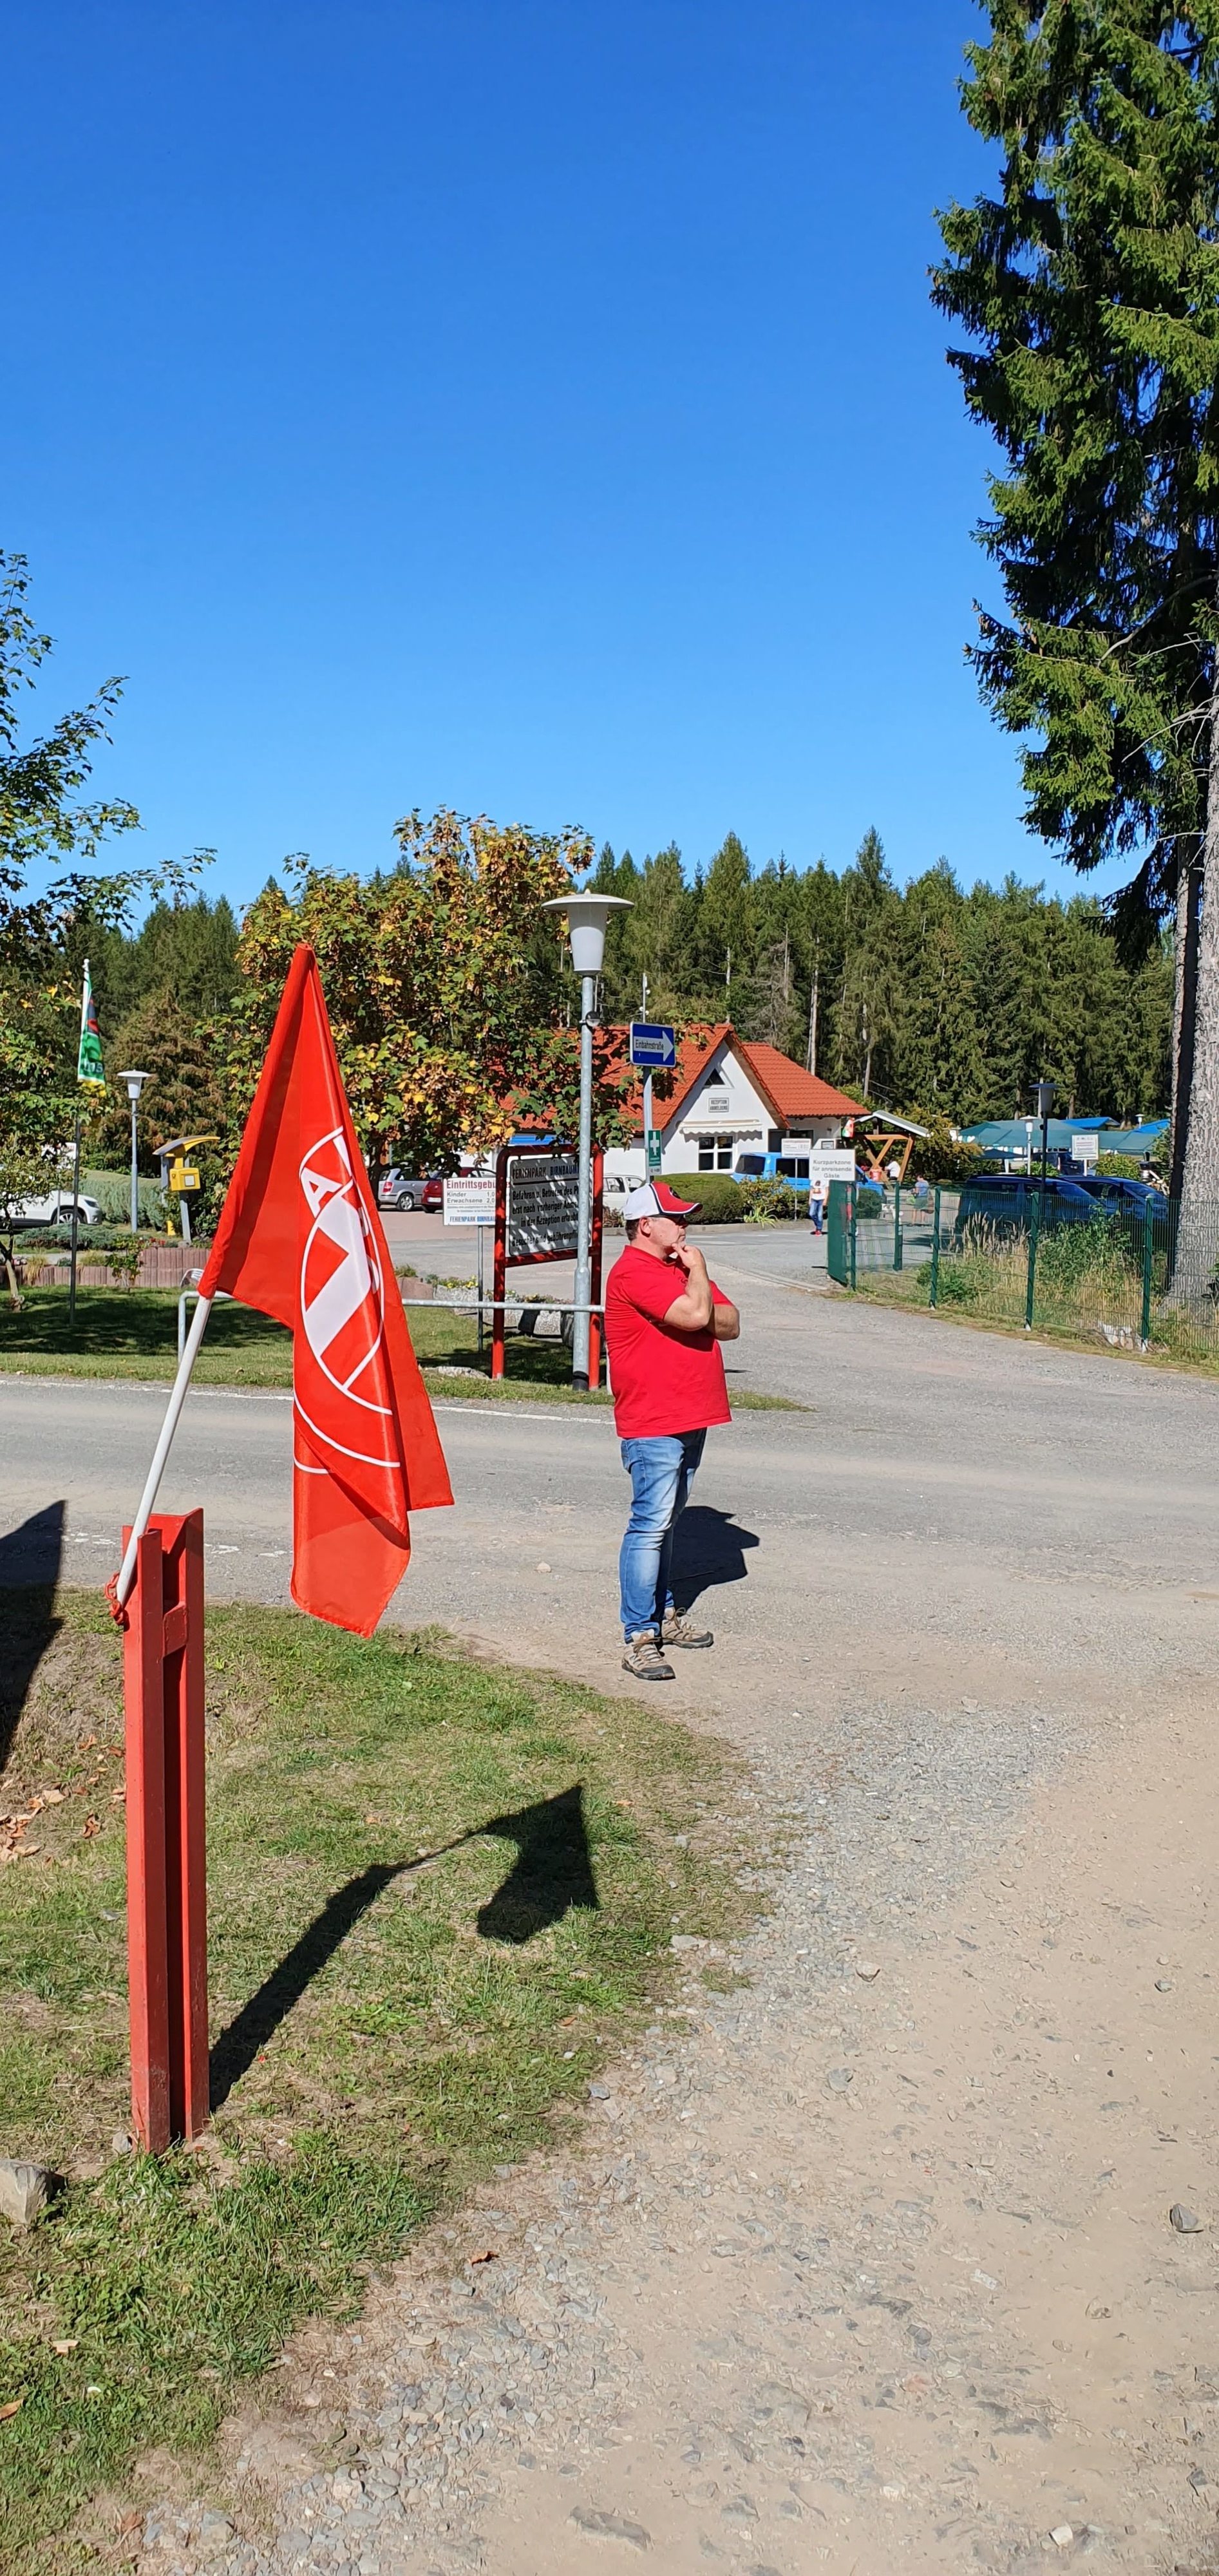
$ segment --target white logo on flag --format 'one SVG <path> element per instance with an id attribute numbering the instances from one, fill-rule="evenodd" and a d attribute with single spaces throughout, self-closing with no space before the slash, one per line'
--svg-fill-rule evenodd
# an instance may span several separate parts
<path id="1" fill-rule="evenodd" d="M 299 1164 L 299 1178 L 312 1221 L 303 1250 L 300 1283 L 301 1318 L 309 1347 L 326 1379 L 347 1404 L 385 1419 L 391 1409 L 355 1392 L 357 1383 L 372 1362 L 383 1339 L 382 1276 L 365 1210 L 361 1203 L 343 1133 L 339 1128 L 316 1141 Z M 344 1455 L 381 1467 L 386 1463 L 383 1452 L 371 1456 L 325 1431 L 306 1414 L 297 1406 L 313 1435 Z M 337 1374 L 330 1357 L 342 1341 L 342 1375 Z M 351 1421 L 352 1435 L 368 1437 L 368 1426 Z"/>

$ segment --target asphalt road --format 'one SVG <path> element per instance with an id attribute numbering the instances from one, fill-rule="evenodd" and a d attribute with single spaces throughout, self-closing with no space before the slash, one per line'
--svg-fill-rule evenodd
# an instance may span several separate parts
<path id="1" fill-rule="evenodd" d="M 771 1236 L 745 1244 L 715 1247 L 715 1270 L 743 1307 L 744 1335 L 729 1357 L 743 1382 L 794 1398 L 805 1411 L 743 1414 L 712 1438 L 684 1535 L 683 1588 L 715 1625 L 721 1649 L 681 1676 L 674 1697 L 746 1733 L 789 1724 L 796 1680 L 830 1654 L 874 1675 L 931 1654 L 951 1677 L 981 1656 L 1056 1669 L 1153 1676 L 1165 1655 L 1209 1656 L 1219 1605 L 1213 1524 L 1219 1388 L 1116 1360 L 1061 1352 L 783 1287 Z M 609 1414 L 556 1408 L 449 1402 L 438 1409 L 457 1507 L 416 1517 L 414 1560 L 390 1614 L 407 1625 L 437 1621 L 529 1660 L 559 1661 L 611 1686 L 617 1670 L 615 1563 L 627 1492 Z M 137 1496 L 165 1398 L 156 1387 L 8 1378 L 0 1382 L 5 1528 L 11 1534 L 62 1502 L 68 1579 L 101 1581 L 117 1560 L 118 1529 Z M 212 1595 L 286 1601 L 290 1542 L 289 1401 L 282 1394 L 192 1393 L 161 1495 L 166 1510 L 204 1505 Z"/>

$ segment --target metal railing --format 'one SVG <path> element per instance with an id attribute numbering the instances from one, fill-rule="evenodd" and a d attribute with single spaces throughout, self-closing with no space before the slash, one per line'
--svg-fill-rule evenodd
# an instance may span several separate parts
<path id="1" fill-rule="evenodd" d="M 538 1317 L 544 1314 L 576 1314 L 585 1311 L 591 1316 L 602 1316 L 605 1308 L 599 1303 L 581 1304 L 548 1297 L 531 1300 L 509 1295 L 502 1301 L 506 1330 L 520 1332 L 522 1323 L 508 1321 L 511 1315 Z M 463 1314 L 495 1314 L 498 1302 L 487 1296 L 438 1295 L 433 1297 L 403 1297 L 403 1307 L 429 1310 L 437 1307 Z M 183 1356 L 187 1330 L 186 1312 L 189 1301 L 198 1299 L 198 1280 L 200 1272 L 182 1287 L 177 1306 L 177 1346 L 179 1362 Z M 216 1302 L 233 1302 L 226 1292 L 216 1291 Z M 523 1328 L 528 1333 L 537 1328 L 532 1324 Z"/>

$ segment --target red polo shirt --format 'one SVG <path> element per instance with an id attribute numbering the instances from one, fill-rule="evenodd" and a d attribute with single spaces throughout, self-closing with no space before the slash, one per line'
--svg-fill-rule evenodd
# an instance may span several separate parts
<path id="1" fill-rule="evenodd" d="M 612 1268 L 605 1296 L 605 1331 L 615 1402 L 615 1423 L 621 1438 L 671 1435 L 727 1423 L 731 1419 L 721 1350 L 710 1327 L 696 1334 L 666 1327 L 663 1317 L 687 1286 L 683 1269 L 628 1244 Z M 728 1302 L 712 1281 L 713 1302 Z"/>

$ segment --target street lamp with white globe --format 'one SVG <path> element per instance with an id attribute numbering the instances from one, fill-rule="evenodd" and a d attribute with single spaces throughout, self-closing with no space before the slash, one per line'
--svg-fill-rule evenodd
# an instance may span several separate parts
<path id="1" fill-rule="evenodd" d="M 137 1123 L 138 1104 L 144 1086 L 151 1077 L 148 1072 L 136 1069 L 127 1069 L 120 1072 L 119 1079 L 125 1083 L 130 1104 L 131 1120 L 130 1202 L 130 1223 L 133 1234 L 137 1232 L 139 1223 L 138 1198 Z"/>
<path id="2" fill-rule="evenodd" d="M 550 900 L 543 908 L 565 913 L 573 965 L 581 980 L 579 1154 L 577 1238 L 572 1383 L 587 1390 L 589 1379 L 591 1272 L 591 1207 L 593 1032 L 595 1021 L 596 982 L 603 968 L 606 929 L 612 912 L 632 908 L 629 900 L 600 893 L 572 893 Z"/>

